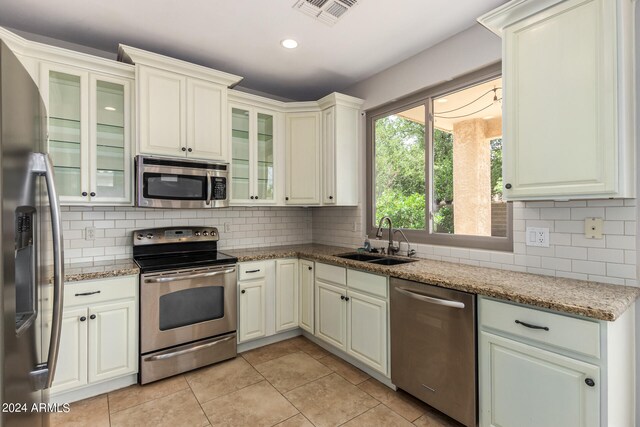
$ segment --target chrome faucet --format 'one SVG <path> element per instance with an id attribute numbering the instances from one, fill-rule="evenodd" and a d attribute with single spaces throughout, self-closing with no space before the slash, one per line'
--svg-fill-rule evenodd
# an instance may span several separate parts
<path id="1" fill-rule="evenodd" d="M 386 220 L 389 226 L 389 233 L 388 254 L 393 255 L 399 251 L 399 247 L 394 246 L 393 241 L 393 234 L 392 220 L 387 215 L 380 220 L 377 232 L 375 237 L 380 238 L 383 236 L 382 232 L 383 222 Z"/>
<path id="2" fill-rule="evenodd" d="M 410 257 L 416 254 L 416 250 L 411 248 L 410 243 L 404 232 L 400 229 L 395 229 L 394 234 L 399 232 L 407 243 L 407 256 Z M 400 241 L 398 241 L 398 252 L 400 249 Z"/>

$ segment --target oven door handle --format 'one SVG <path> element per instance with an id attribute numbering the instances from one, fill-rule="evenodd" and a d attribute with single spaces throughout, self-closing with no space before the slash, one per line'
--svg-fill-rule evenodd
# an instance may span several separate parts
<path id="1" fill-rule="evenodd" d="M 233 273 L 237 270 L 234 268 L 218 271 L 202 273 L 180 276 L 162 277 L 145 279 L 145 283 L 164 283 L 184 280 L 188 280 L 198 278 L 217 276 L 217 275 Z"/>
<path id="2" fill-rule="evenodd" d="M 176 351 L 171 350 L 145 358 L 144 360 L 149 362 L 168 359 L 182 355 L 194 352 L 205 349 L 230 340 L 236 338 L 235 334 L 232 336 L 228 336 L 224 338 L 211 342 Z"/>
<path id="3" fill-rule="evenodd" d="M 465 304 L 461 302 L 443 299 L 432 297 L 416 292 L 403 288 L 395 288 L 396 291 L 407 296 L 411 298 L 430 303 L 449 307 L 454 308 L 463 309 L 465 308 Z"/>

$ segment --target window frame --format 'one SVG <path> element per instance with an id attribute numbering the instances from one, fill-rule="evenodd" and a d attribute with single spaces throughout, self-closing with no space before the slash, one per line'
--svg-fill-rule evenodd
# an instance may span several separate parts
<path id="1" fill-rule="evenodd" d="M 507 201 L 507 230 L 506 237 L 461 235 L 432 232 L 433 180 L 433 166 L 432 162 L 433 144 L 433 122 L 431 118 L 433 113 L 433 99 L 457 91 L 497 78 L 502 76 L 501 61 L 478 70 L 437 85 L 428 88 L 403 98 L 366 111 L 366 229 L 369 236 L 375 236 L 377 229 L 375 222 L 375 123 L 378 119 L 424 104 L 426 114 L 425 121 L 425 177 L 426 222 L 427 226 L 425 230 L 402 229 L 412 243 L 416 243 L 511 252 L 513 251 L 513 209 L 512 202 Z M 382 238 L 389 239 L 388 230 L 384 229 Z"/>

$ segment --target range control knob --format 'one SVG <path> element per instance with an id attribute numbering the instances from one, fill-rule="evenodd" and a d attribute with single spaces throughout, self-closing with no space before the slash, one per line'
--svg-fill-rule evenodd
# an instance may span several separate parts
<path id="1" fill-rule="evenodd" d="M 195 236 L 200 236 L 201 235 L 200 231 L 196 231 L 195 234 Z"/>
<path id="2" fill-rule="evenodd" d="M 152 239 L 153 238 L 153 234 L 149 233 L 146 235 L 147 240 L 148 239 Z"/>
<path id="3" fill-rule="evenodd" d="M 203 236 L 208 236 L 209 233 L 206 231 L 204 231 L 202 232 Z"/>
<path id="4" fill-rule="evenodd" d="M 142 234 L 138 234 L 137 237 L 138 240 L 140 240 L 144 237 L 143 236 Z"/>

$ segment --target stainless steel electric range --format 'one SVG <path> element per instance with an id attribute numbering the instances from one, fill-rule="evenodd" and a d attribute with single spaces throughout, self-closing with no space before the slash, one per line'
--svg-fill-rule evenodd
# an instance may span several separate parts
<path id="1" fill-rule="evenodd" d="M 181 227 L 138 230 L 133 233 L 133 256 L 141 271 L 140 282 L 140 338 L 139 383 L 144 384 L 227 359 L 236 357 L 237 304 L 236 281 L 236 258 L 218 251 L 217 244 L 219 237 L 218 229 L 211 227 Z"/>

